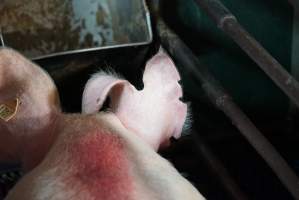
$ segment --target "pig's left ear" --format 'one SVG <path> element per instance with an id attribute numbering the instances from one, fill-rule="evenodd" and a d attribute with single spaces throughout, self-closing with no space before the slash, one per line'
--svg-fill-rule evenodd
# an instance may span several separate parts
<path id="1" fill-rule="evenodd" d="M 110 74 L 104 73 L 100 73 L 93 76 L 86 85 L 83 96 L 83 102 L 82 111 L 85 113 L 95 113 L 99 111 L 108 96 L 110 98 L 110 109 L 118 117 L 125 127 L 138 135 L 148 143 L 156 150 L 163 144 L 167 143 L 171 137 L 179 138 L 180 136 L 187 112 L 187 106 L 179 100 L 182 95 L 182 90 L 178 82 L 180 78 L 179 74 L 169 56 L 161 50 L 151 59 L 147 63 L 143 76 L 144 88 L 139 91 L 127 81 Z"/>

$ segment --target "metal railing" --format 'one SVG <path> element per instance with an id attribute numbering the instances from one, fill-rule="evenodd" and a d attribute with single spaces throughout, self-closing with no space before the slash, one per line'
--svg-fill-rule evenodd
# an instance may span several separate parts
<path id="1" fill-rule="evenodd" d="M 299 179 L 283 158 L 272 145 L 238 106 L 217 80 L 211 74 L 205 66 L 201 64 L 197 58 L 181 39 L 165 24 L 159 14 L 159 0 L 151 0 L 151 11 L 156 20 L 158 34 L 164 48 L 166 48 L 175 61 L 183 66 L 196 80 L 200 82 L 201 86 L 215 106 L 222 111 L 232 122 L 236 126 L 240 132 L 255 149 L 271 168 L 280 180 L 289 191 L 295 199 L 299 199 Z M 195 0 L 201 8 L 203 8 L 216 23 L 218 27 L 228 34 L 264 71 L 285 93 L 294 103 L 299 108 L 299 83 L 267 52 L 238 22 L 235 16 L 231 14 L 229 10 L 223 6 L 221 2 L 217 0 Z"/>

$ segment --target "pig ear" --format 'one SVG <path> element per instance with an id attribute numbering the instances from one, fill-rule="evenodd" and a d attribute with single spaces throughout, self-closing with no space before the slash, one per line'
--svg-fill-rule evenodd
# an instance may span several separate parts
<path id="1" fill-rule="evenodd" d="M 103 72 L 100 72 L 95 74 L 90 78 L 86 84 L 83 94 L 82 107 L 82 113 L 91 114 L 93 114 L 99 112 L 107 98 L 109 97 L 115 101 L 115 98 L 118 98 L 118 95 L 114 92 L 112 91 L 117 91 L 121 90 L 125 85 L 130 85 L 127 81 L 120 79 L 116 74 Z"/>

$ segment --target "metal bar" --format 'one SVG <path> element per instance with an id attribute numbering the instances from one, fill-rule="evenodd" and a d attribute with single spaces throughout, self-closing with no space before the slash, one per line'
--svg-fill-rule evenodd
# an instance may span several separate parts
<path id="1" fill-rule="evenodd" d="M 288 0 L 288 1 L 294 8 L 296 11 L 299 7 L 299 3 L 298 0 Z"/>
<path id="2" fill-rule="evenodd" d="M 4 47 L 5 45 L 2 33 L 2 30 L 0 26 L 0 46 Z"/>
<path id="3" fill-rule="evenodd" d="M 284 68 L 278 61 L 274 58 L 252 37 L 238 22 L 235 16 L 218 0 L 195 0 L 196 3 L 207 12 L 208 15 L 214 20 L 218 27 L 226 33 L 248 54 L 260 67 L 284 92 L 292 101 L 299 108 L 299 84 Z"/>
<path id="4" fill-rule="evenodd" d="M 194 78 L 201 83 L 202 87 L 212 102 L 230 118 L 232 122 L 239 130 L 242 134 L 272 169 L 277 176 L 295 198 L 295 199 L 299 199 L 299 182 L 296 175 L 286 162 L 267 139 L 264 136 L 255 126 L 251 121 L 235 103 L 227 92 L 223 89 L 221 85 L 209 72 L 205 67 L 201 65 L 199 61 L 189 48 L 184 44 L 176 34 L 172 32 L 160 18 L 158 18 L 157 25 L 158 32 L 163 45 L 169 52 L 176 62 L 182 65 Z"/>
<path id="5" fill-rule="evenodd" d="M 297 5 L 299 1 L 297 0 L 289 0 L 289 1 L 293 6 L 294 13 L 293 14 L 293 24 L 292 41 L 291 68 L 290 72 L 297 81 L 299 81 L 299 56 L 298 58 L 299 52 L 299 18 L 298 5 Z M 297 124 L 298 118 L 298 114 L 299 114 L 296 106 L 291 102 L 289 106 L 289 110 L 287 117 L 287 123 L 288 121 L 287 128 L 287 132 L 294 132 L 295 125 Z"/>
<path id="6" fill-rule="evenodd" d="M 192 132 L 192 136 L 196 145 L 198 153 L 203 157 L 207 164 L 209 168 L 217 177 L 222 184 L 223 186 L 232 198 L 238 200 L 247 200 L 249 199 L 242 191 L 230 175 L 229 173 L 222 163 L 214 154 L 199 135 L 198 133 L 194 132 Z"/>

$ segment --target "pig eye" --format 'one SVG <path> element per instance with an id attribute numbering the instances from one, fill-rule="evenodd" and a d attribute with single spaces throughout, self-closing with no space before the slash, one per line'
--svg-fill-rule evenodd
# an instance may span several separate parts
<path id="1" fill-rule="evenodd" d="M 179 80 L 178 82 L 181 86 L 182 84 L 182 80 Z"/>
<path id="2" fill-rule="evenodd" d="M 187 100 L 184 94 L 183 96 L 178 99 L 181 101 L 181 102 L 189 104 L 188 99 Z"/>

